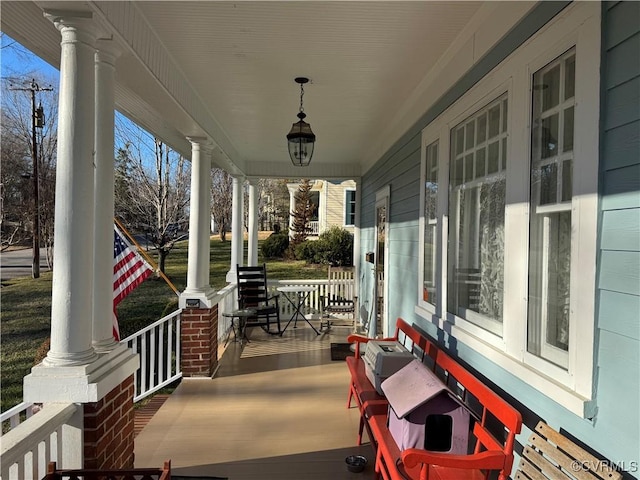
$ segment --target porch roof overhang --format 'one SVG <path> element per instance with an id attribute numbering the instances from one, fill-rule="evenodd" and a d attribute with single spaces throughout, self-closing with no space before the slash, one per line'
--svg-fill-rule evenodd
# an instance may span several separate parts
<path id="1" fill-rule="evenodd" d="M 60 34 L 42 12 L 46 10 L 90 11 L 103 38 L 111 38 L 121 52 L 116 69 L 116 109 L 189 158 L 192 152 L 187 137 L 208 137 L 213 144 L 213 163 L 233 174 L 260 177 L 356 178 L 362 176 L 426 111 L 416 101 L 430 85 L 446 49 L 468 47 L 470 56 L 474 56 L 474 27 L 497 7 L 494 2 L 414 2 L 252 1 L 230 2 L 204 1 L 62 2 L 2 1 L 1 29 L 57 68 L 60 61 Z M 288 156 L 286 136 L 298 112 L 300 91 L 293 78 L 306 75 L 312 82 L 305 87 L 304 108 L 318 141 L 310 167 L 293 168 Z"/>

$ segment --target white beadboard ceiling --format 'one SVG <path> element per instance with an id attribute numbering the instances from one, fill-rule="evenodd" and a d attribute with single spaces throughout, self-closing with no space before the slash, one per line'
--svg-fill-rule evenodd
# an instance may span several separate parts
<path id="1" fill-rule="evenodd" d="M 1 1 L 2 30 L 55 65 L 59 65 L 59 36 L 51 23 L 42 16 L 42 8 L 91 10 L 124 49 L 117 65 L 117 103 L 120 110 L 179 149 L 188 152 L 187 135 L 207 135 L 217 145 L 213 161 L 233 172 L 259 176 L 355 177 L 363 174 L 376 158 L 370 158 L 373 143 L 393 144 L 394 138 L 381 138 L 389 129 L 389 122 L 404 110 L 412 93 L 480 8 L 483 2 L 445 1 L 256 1 L 21 2 Z M 285 136 L 297 117 L 300 90 L 293 78 L 307 75 L 312 82 L 305 86 L 304 108 L 317 140 L 312 166 L 305 170 L 290 166 Z M 166 81 L 161 73 L 168 68 L 179 81 Z M 158 65 L 150 65 L 154 48 Z"/>

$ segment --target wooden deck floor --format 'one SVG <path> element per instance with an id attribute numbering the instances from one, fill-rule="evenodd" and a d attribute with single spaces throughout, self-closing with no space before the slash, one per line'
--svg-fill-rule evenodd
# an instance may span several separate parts
<path id="1" fill-rule="evenodd" d="M 285 353 L 259 349 L 259 332 L 250 334 L 256 339 L 248 347 L 261 354 L 247 357 L 248 350 L 242 357 L 240 345 L 232 342 L 222 356 L 218 373 L 213 379 L 184 379 L 135 439 L 135 467 L 161 465 L 165 459 L 171 459 L 175 475 L 202 475 L 226 477 L 232 480 L 258 479 L 289 480 L 320 480 L 373 479 L 373 454 L 370 445 L 356 446 L 359 418 L 356 408 L 346 409 L 346 401 L 349 377 L 344 361 L 331 361 L 329 343 L 337 340 L 326 334 L 317 337 L 310 328 L 299 324 L 297 329 L 288 329 L 283 337 L 301 345 L 302 351 L 292 351 L 290 342 Z M 363 454 L 370 460 L 364 473 L 347 472 L 344 460 L 349 454 Z M 322 342 L 309 349 L 310 342 Z"/>

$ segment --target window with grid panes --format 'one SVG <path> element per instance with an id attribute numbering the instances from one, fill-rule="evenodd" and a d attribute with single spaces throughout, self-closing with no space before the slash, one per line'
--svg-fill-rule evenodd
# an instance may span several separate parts
<path id="1" fill-rule="evenodd" d="M 527 351 L 567 369 L 570 319 L 570 268 L 571 264 L 572 190 L 575 87 L 575 49 L 572 49 L 533 74 L 530 191 L 529 266 Z"/>
<path id="2" fill-rule="evenodd" d="M 470 347 L 574 413 L 587 419 L 594 413 L 595 323 L 598 314 L 596 305 L 600 138 L 600 101 L 601 7 L 590 2 L 573 2 L 559 21 L 550 23 L 544 32 L 535 35 L 422 130 L 420 269 L 416 313 Z M 437 200 L 430 195 L 440 186 Z M 429 289 L 435 283 L 433 299 Z"/>
<path id="3" fill-rule="evenodd" d="M 453 128 L 451 132 L 449 203 L 448 288 L 448 311 L 497 335 L 502 335 L 504 259 L 504 221 L 507 160 L 506 156 L 508 99 L 506 93 Z"/>

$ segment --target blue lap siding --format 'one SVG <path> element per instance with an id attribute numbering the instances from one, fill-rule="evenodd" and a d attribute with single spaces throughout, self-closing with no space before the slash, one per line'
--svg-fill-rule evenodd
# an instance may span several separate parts
<path id="1" fill-rule="evenodd" d="M 374 249 L 376 192 L 385 187 L 390 186 L 389 230 L 386 239 L 389 247 L 388 298 L 390 329 L 395 318 L 402 317 L 410 323 L 415 323 L 441 342 L 522 411 L 526 423 L 518 443 L 524 444 L 538 419 L 542 419 L 584 443 L 599 455 L 626 468 L 626 478 L 638 478 L 640 459 L 640 2 L 602 3 L 602 40 L 598 234 L 595 333 L 595 417 L 589 420 L 575 415 L 495 363 L 445 333 L 415 313 L 418 293 L 419 273 L 420 150 L 421 130 L 456 101 L 474 84 L 567 6 L 565 2 L 541 2 L 437 101 L 362 178 L 361 255 Z M 371 267 L 362 260 L 361 279 L 363 305 L 371 305 L 372 279 Z"/>

